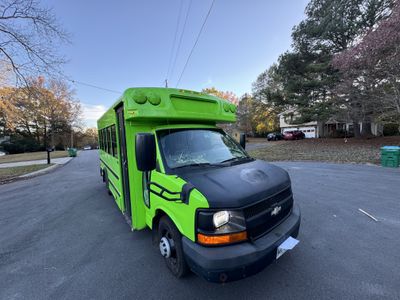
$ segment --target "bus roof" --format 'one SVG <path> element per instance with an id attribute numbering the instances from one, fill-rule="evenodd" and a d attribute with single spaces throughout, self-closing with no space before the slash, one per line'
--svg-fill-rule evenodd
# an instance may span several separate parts
<path id="1" fill-rule="evenodd" d="M 201 121 L 217 123 L 232 122 L 236 122 L 236 106 L 233 104 L 223 99 L 203 93 L 188 90 L 167 88 L 129 88 L 123 94 L 112 107 L 112 108 L 101 117 L 98 122 L 108 118 L 110 111 L 116 109 L 123 101 L 126 120 L 149 121 L 153 120 L 155 121 L 170 120 L 177 121 L 181 120 L 190 121 Z"/>

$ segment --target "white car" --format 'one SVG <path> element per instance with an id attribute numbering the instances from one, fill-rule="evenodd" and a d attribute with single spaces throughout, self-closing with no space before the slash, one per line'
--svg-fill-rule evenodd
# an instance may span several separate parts
<path id="1" fill-rule="evenodd" d="M 6 153 L 1 151 L 0 152 L 0 156 L 2 156 L 6 155 Z"/>
<path id="2" fill-rule="evenodd" d="M 84 146 L 83 150 L 91 150 L 92 149 L 91 146 L 87 145 L 89 146 Z"/>

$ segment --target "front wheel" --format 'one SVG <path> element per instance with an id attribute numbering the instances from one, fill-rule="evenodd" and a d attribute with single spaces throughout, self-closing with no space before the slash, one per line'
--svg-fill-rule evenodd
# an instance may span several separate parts
<path id="1" fill-rule="evenodd" d="M 161 254 L 164 258 L 167 266 L 174 276 L 178 278 L 184 277 L 188 273 L 189 269 L 186 263 L 182 247 L 182 243 L 181 239 L 182 237 L 180 233 L 172 221 L 167 216 L 163 216 L 160 221 L 158 230 L 159 244 Z"/>

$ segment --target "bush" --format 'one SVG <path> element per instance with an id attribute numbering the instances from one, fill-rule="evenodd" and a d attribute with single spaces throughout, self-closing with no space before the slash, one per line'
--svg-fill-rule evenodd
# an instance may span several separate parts
<path id="1" fill-rule="evenodd" d="M 334 131 L 333 130 L 332 137 L 335 138 L 342 138 L 346 137 L 346 131 L 342 129 L 338 129 Z"/>
<path id="2" fill-rule="evenodd" d="M 28 152 L 32 152 L 44 150 L 44 146 L 43 148 L 34 138 L 21 136 L 14 136 L 12 137 L 11 137 L 10 141 L 4 142 L 1 145 L 2 149 L 6 152 L 13 154 Z"/>
<path id="3" fill-rule="evenodd" d="M 354 136 L 352 132 L 347 131 L 343 129 L 338 129 L 333 132 L 332 131 L 331 137 L 334 138 L 347 138 L 352 137 Z"/>
<path id="4" fill-rule="evenodd" d="M 389 124 L 385 124 L 383 128 L 383 135 L 386 136 L 393 136 L 398 135 L 400 134 L 399 129 L 399 124 L 391 123 Z"/>
<path id="5" fill-rule="evenodd" d="M 61 142 L 59 143 L 55 146 L 55 150 L 59 150 L 64 151 L 66 148 Z"/>

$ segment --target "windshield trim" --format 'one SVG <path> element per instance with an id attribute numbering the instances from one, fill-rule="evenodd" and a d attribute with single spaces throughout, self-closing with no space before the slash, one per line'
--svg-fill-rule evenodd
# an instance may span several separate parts
<path id="1" fill-rule="evenodd" d="M 212 127 L 206 126 L 208 127 L 184 127 L 162 128 L 157 128 L 155 131 L 156 140 L 163 166 L 165 174 L 170 175 L 176 175 L 181 172 L 192 168 L 195 169 L 201 169 L 205 168 L 209 169 L 213 169 L 226 167 L 231 165 L 235 165 L 248 162 L 254 160 L 250 156 L 246 151 L 246 150 L 242 148 L 240 144 L 223 130 L 220 128 Z M 161 132 L 167 130 L 175 131 L 194 130 L 205 130 L 216 131 L 226 136 L 234 142 L 238 147 L 242 149 L 246 157 L 240 160 L 236 161 L 231 164 L 222 163 L 218 164 L 203 165 L 195 166 L 191 166 L 179 168 L 170 168 L 166 160 L 161 144 L 159 136 Z"/>

